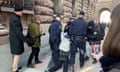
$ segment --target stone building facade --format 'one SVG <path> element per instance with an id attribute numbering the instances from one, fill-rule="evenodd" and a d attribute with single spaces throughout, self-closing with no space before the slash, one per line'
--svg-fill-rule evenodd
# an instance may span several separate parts
<path id="1" fill-rule="evenodd" d="M 96 4 L 95 13 L 95 19 L 94 20 L 98 22 L 100 22 L 100 15 L 102 11 L 106 10 L 110 12 L 112 12 L 112 11 L 116 5 L 120 4 L 120 0 L 97 0 Z"/>
<path id="2" fill-rule="evenodd" d="M 43 20 L 43 24 L 41 24 L 41 26 L 44 32 L 47 32 L 48 29 L 51 21 L 53 20 L 53 14 L 57 14 L 65 16 L 64 17 L 64 18 L 63 22 L 66 23 L 69 19 L 71 17 L 77 17 L 79 14 L 80 10 L 81 10 L 85 11 L 86 15 L 85 18 L 88 20 L 92 20 L 95 18 L 91 16 L 94 14 L 95 8 L 95 4 L 96 0 L 36 0 L 34 1 L 35 7 L 34 6 L 35 10 L 35 15 L 37 18 L 41 18 Z"/>
<path id="3" fill-rule="evenodd" d="M 9 20 L 10 16 L 14 11 L 14 9 L 13 8 L 18 5 L 23 7 L 24 9 L 24 14 L 22 18 L 22 22 L 24 29 L 26 29 L 28 24 L 29 24 L 32 17 L 34 13 L 33 8 L 33 1 L 31 0 L 0 0 L 0 45 L 3 44 L 8 43 L 9 33 Z"/>
<path id="4" fill-rule="evenodd" d="M 8 41 L 9 27 L 9 17 L 13 12 L 13 7 L 17 5 L 22 5 L 24 8 L 24 16 L 22 17 L 22 21 L 24 29 L 26 29 L 28 24 L 29 24 L 34 14 L 35 16 L 35 17 L 39 18 L 43 21 L 41 25 L 41 27 L 43 31 L 43 32 L 47 32 L 50 24 L 53 19 L 53 15 L 55 14 L 59 14 L 64 16 L 63 24 L 64 26 L 66 22 L 67 22 L 70 17 L 76 17 L 76 19 L 79 14 L 80 10 L 81 10 L 85 11 L 86 15 L 85 16 L 86 20 L 93 20 L 94 18 L 93 13 L 94 15 L 95 9 L 96 0 L 18 0 L 20 1 L 16 0 L 0 0 L 0 2 L 3 1 L 4 1 L 1 6 L 2 16 L 3 16 L 2 20 L 4 25 L 5 25 L 5 28 L 6 32 L 4 32 L 1 28 L 0 31 L 0 44 L 6 43 Z M 1 25 L 0 27 L 2 27 Z"/>

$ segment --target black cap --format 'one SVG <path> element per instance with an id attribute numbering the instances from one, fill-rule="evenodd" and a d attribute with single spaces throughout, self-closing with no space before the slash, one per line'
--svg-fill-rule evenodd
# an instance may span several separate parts
<path id="1" fill-rule="evenodd" d="M 14 9 L 14 11 L 23 11 L 23 8 L 18 6 L 17 5 Z"/>
<path id="2" fill-rule="evenodd" d="M 85 12 L 84 11 L 80 11 L 80 15 L 85 15 Z"/>

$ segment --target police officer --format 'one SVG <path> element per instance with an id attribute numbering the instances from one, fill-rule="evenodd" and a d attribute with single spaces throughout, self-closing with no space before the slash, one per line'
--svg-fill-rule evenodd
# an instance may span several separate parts
<path id="1" fill-rule="evenodd" d="M 80 13 L 79 18 L 73 21 L 70 27 L 69 34 L 70 32 L 71 40 L 71 45 L 70 60 L 70 70 L 71 68 L 73 72 L 74 72 L 75 57 L 76 53 L 78 49 L 76 48 L 79 48 L 80 59 L 79 57 L 80 61 L 80 67 L 83 67 L 84 63 L 84 56 L 85 52 L 86 38 L 85 40 L 86 36 L 88 23 L 84 20 L 84 15 L 85 15 L 84 11 L 80 11 Z"/>
<path id="2" fill-rule="evenodd" d="M 49 33 L 50 37 L 49 38 L 50 47 L 52 52 L 52 59 L 54 63 L 57 63 L 59 59 L 59 47 L 61 40 L 61 35 L 62 27 L 61 20 L 60 16 L 57 15 L 55 18 L 55 21 L 54 19 L 49 29 Z"/>

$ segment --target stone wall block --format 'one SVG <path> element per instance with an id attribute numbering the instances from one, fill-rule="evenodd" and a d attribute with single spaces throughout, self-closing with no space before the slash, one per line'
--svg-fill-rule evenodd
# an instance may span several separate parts
<path id="1" fill-rule="evenodd" d="M 53 1 L 49 0 L 36 0 L 35 3 L 35 5 L 45 6 L 50 8 L 54 8 L 54 4 Z"/>
<path id="2" fill-rule="evenodd" d="M 64 12 L 64 17 L 72 17 L 72 14 L 67 12 Z"/>
<path id="3" fill-rule="evenodd" d="M 52 11 L 54 10 L 47 7 L 41 6 L 35 6 L 35 14 L 40 15 L 53 15 L 54 12 Z"/>
<path id="4" fill-rule="evenodd" d="M 68 12 L 72 13 L 72 9 L 68 7 L 64 6 L 64 12 Z"/>
<path id="5" fill-rule="evenodd" d="M 64 1 L 64 6 L 66 6 L 72 8 L 72 3 L 68 1 Z"/>
<path id="6" fill-rule="evenodd" d="M 65 0 L 71 2 L 72 4 L 72 0 Z"/>
<path id="7" fill-rule="evenodd" d="M 53 16 L 49 16 L 41 15 L 36 15 L 36 18 L 40 18 L 42 21 L 42 23 L 49 23 L 53 20 Z"/>

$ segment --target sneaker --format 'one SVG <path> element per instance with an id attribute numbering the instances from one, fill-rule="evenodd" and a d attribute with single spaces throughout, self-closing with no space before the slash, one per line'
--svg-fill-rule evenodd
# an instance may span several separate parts
<path id="1" fill-rule="evenodd" d="M 36 64 L 42 63 L 42 61 L 35 61 L 35 65 Z"/>

